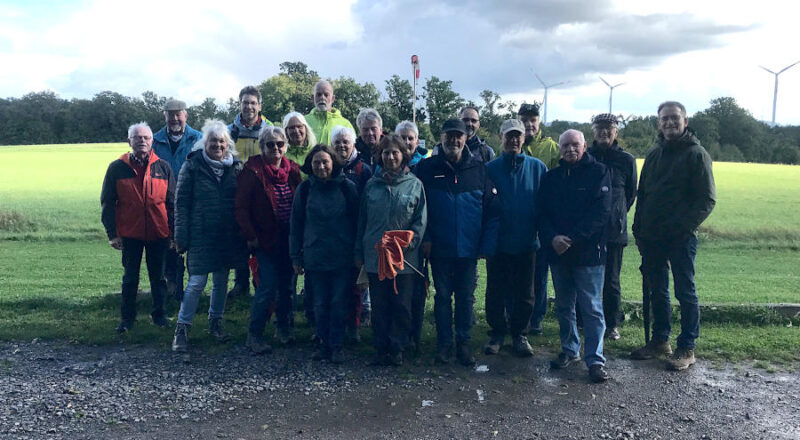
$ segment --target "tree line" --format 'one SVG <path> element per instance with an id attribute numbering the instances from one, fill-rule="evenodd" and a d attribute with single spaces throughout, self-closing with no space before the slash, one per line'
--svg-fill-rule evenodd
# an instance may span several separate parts
<path id="1" fill-rule="evenodd" d="M 0 145 L 83 143 L 125 141 L 128 126 L 133 122 L 145 121 L 156 130 L 164 125 L 162 107 L 169 98 L 147 90 L 139 97 L 130 97 L 111 91 L 100 92 L 90 99 L 74 98 L 67 101 L 51 91 L 28 93 L 20 98 L 0 99 Z M 757 120 L 730 96 L 713 99 L 708 108 L 690 117 L 690 124 L 714 160 L 741 162 L 800 164 L 800 126 L 771 127 Z M 425 81 L 418 94 L 416 113 L 421 137 L 430 145 L 436 144 L 443 121 L 456 116 L 461 107 L 471 105 L 479 109 L 481 120 L 480 136 L 496 149 L 500 147 L 498 132 L 503 120 L 514 117 L 519 103 L 505 100 L 496 92 L 484 90 L 479 94 L 480 102 L 466 100 L 453 90 L 451 81 L 432 76 Z M 335 106 L 354 124 L 359 110 L 364 107 L 374 107 L 381 113 L 385 129 L 393 129 L 400 120 L 411 120 L 414 109 L 413 88 L 409 81 L 395 74 L 384 83 L 382 92 L 371 82 L 360 83 L 354 78 L 344 76 L 331 80 L 336 98 Z M 276 124 L 287 113 L 293 110 L 306 114 L 311 110 L 313 86 L 322 77 L 303 62 L 284 62 L 279 65 L 279 73 L 258 84 L 263 97 L 262 113 Z M 637 157 L 644 157 L 657 135 L 656 116 L 627 116 L 621 126 L 618 143 Z M 199 129 L 206 119 L 215 118 L 230 122 L 238 112 L 238 103 L 233 97 L 223 104 L 209 97 L 199 104 L 188 108 L 188 124 Z M 580 129 L 591 141 L 591 124 L 556 120 L 548 127 L 542 127 L 546 134 L 556 136 L 568 128 Z"/>

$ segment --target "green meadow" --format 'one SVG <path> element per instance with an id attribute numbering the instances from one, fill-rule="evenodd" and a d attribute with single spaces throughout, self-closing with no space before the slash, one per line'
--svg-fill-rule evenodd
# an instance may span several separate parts
<path id="1" fill-rule="evenodd" d="M 125 143 L 0 147 L 0 340 L 41 338 L 73 340 L 88 343 L 107 343 L 125 340 L 146 343 L 168 343 L 171 334 L 148 324 L 148 297 L 141 297 L 139 323 L 132 333 L 121 338 L 112 332 L 118 319 L 119 287 L 122 271 L 119 252 L 109 247 L 100 221 L 99 191 L 107 165 L 129 149 Z M 717 206 L 700 231 L 696 281 L 701 302 L 729 304 L 800 303 L 800 167 L 762 164 L 714 163 L 714 172 L 717 185 Z M 714 348 L 700 354 L 713 358 L 750 359 L 770 357 L 749 334 L 772 335 L 780 341 L 765 351 L 776 361 L 797 360 L 797 355 L 782 351 L 781 345 L 800 346 L 798 327 L 772 326 L 752 328 L 738 324 L 720 327 L 719 323 L 703 328 Z M 634 246 L 627 247 L 622 277 L 624 297 L 629 300 L 640 299 L 639 255 Z M 226 315 L 228 330 L 243 339 L 248 313 L 247 300 L 236 300 Z M 621 352 L 642 342 L 641 322 L 633 319 L 622 328 L 623 338 L 617 346 Z M 557 347 L 557 331 L 554 317 L 549 313 L 545 328 L 546 345 Z M 476 311 L 482 318 L 484 283 L 478 284 Z M 483 322 L 472 332 L 478 341 L 484 340 Z M 429 321 L 425 330 L 431 345 L 435 334 Z M 147 278 L 143 271 L 141 288 L 148 291 Z M 193 342 L 202 340 L 201 331 L 192 333 Z M 198 318 L 195 327 L 203 328 L 206 320 Z"/>

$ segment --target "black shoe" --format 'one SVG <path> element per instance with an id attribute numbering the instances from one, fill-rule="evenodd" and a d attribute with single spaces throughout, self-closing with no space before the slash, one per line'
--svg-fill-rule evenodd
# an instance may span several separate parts
<path id="1" fill-rule="evenodd" d="M 371 366 L 382 366 L 387 365 L 387 357 L 386 355 L 382 353 L 377 353 L 369 362 L 368 360 L 368 365 Z"/>
<path id="2" fill-rule="evenodd" d="M 398 353 L 388 354 L 386 357 L 386 364 L 390 366 L 393 366 L 398 367 L 403 365 L 403 357 L 402 352 L 396 352 Z"/>
<path id="3" fill-rule="evenodd" d="M 327 359 L 330 357 L 330 353 L 326 346 L 322 346 L 324 345 L 319 345 L 314 351 L 312 355 L 312 360 L 319 361 Z"/>
<path id="4" fill-rule="evenodd" d="M 484 348 L 484 353 L 487 355 L 494 355 L 498 354 L 504 342 L 504 337 L 491 337 L 489 341 Z"/>
<path id="5" fill-rule="evenodd" d="M 122 320 L 116 329 L 116 332 L 120 334 L 126 333 L 127 331 L 131 330 L 134 324 L 134 321 Z"/>
<path id="6" fill-rule="evenodd" d="M 438 349 L 434 359 L 437 364 L 449 364 L 451 356 L 450 351 L 451 353 L 451 347 L 441 347 Z"/>
<path id="7" fill-rule="evenodd" d="M 185 353 L 188 349 L 188 333 L 190 325 L 186 324 L 178 323 L 175 330 L 174 334 L 174 338 L 172 344 L 172 351 L 176 352 Z"/>
<path id="8" fill-rule="evenodd" d="M 459 363 L 465 366 L 473 366 L 476 362 L 468 343 L 458 343 L 456 355 Z"/>
<path id="9" fill-rule="evenodd" d="M 553 369 L 563 369 L 574 363 L 579 361 L 579 357 L 575 356 L 572 356 L 562 352 L 554 359 L 550 361 L 550 367 Z"/>
<path id="10" fill-rule="evenodd" d="M 608 373 L 603 364 L 594 364 L 589 367 L 589 375 L 592 381 L 596 383 L 601 383 L 607 381 L 610 377 Z"/>
<path id="11" fill-rule="evenodd" d="M 343 351 L 340 349 L 335 349 L 331 352 L 330 357 L 330 362 L 334 364 L 340 364 L 344 362 L 344 358 Z"/>
<path id="12" fill-rule="evenodd" d="M 228 298 L 243 297 L 249 295 L 249 285 L 245 283 L 245 284 L 236 283 L 233 287 L 228 293 Z"/>
<path id="13" fill-rule="evenodd" d="M 169 327 L 169 323 L 167 319 L 163 315 L 159 315 L 152 318 L 153 324 L 161 328 L 165 328 Z"/>

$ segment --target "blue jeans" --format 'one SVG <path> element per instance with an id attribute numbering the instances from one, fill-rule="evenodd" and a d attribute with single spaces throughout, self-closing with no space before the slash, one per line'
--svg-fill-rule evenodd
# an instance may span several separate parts
<path id="1" fill-rule="evenodd" d="M 473 297 L 476 284 L 477 260 L 462 258 L 432 258 L 431 263 L 434 285 L 436 292 L 434 296 L 434 311 L 437 333 L 437 345 L 440 349 L 452 346 L 453 342 L 453 324 L 455 324 L 455 339 L 457 343 L 464 343 L 469 341 L 471 337 L 474 297 Z M 453 308 L 453 298 L 455 303 L 455 315 Z"/>
<path id="2" fill-rule="evenodd" d="M 536 253 L 534 273 L 534 304 L 533 313 L 530 320 L 530 329 L 540 330 L 545 315 L 548 307 L 547 289 L 548 279 L 548 268 L 549 266 L 548 251 L 543 245 Z"/>
<path id="3" fill-rule="evenodd" d="M 258 262 L 259 285 L 255 290 L 255 294 L 252 302 L 249 329 L 250 334 L 262 335 L 274 308 L 277 326 L 282 329 L 288 329 L 292 326 L 293 294 L 292 280 L 294 272 L 288 254 L 282 255 L 271 253 L 259 249 L 254 252 Z"/>
<path id="4" fill-rule="evenodd" d="M 602 304 L 602 292 L 605 269 L 604 265 L 588 266 L 566 266 L 551 262 L 550 269 L 552 274 L 555 293 L 556 312 L 559 323 L 559 334 L 562 348 L 562 352 L 575 357 L 579 356 L 581 344 L 576 323 L 576 304 L 580 311 L 583 321 L 585 345 L 584 350 L 584 360 L 587 367 L 596 364 L 605 364 L 605 359 L 603 355 L 603 337 L 605 330 L 605 323 Z"/>
<path id="5" fill-rule="evenodd" d="M 685 239 L 677 242 L 664 240 L 654 241 L 640 241 L 640 251 L 642 258 L 642 263 L 651 292 L 651 302 L 653 313 L 653 340 L 668 341 L 671 330 L 671 319 L 672 311 L 670 303 L 669 282 L 669 273 L 670 267 L 673 275 L 675 295 L 680 304 L 681 320 L 681 333 L 677 339 L 677 346 L 682 348 L 695 349 L 695 339 L 699 336 L 700 318 L 699 302 L 694 281 L 695 270 L 694 265 L 697 249 L 697 237 L 693 234 Z"/>
<path id="6" fill-rule="evenodd" d="M 178 316 L 178 323 L 191 325 L 201 296 L 207 283 L 208 278 L 208 274 L 202 275 L 190 275 L 184 292 L 184 296 Z M 212 273 L 212 287 L 208 315 L 208 319 L 222 318 L 225 306 L 227 295 L 227 288 L 229 273 L 229 269 L 225 269 Z"/>
<path id="7" fill-rule="evenodd" d="M 340 270 L 326 271 L 306 271 L 305 276 L 306 283 L 314 286 L 314 314 L 316 322 L 316 334 L 325 345 L 331 350 L 341 349 L 343 341 L 346 314 L 351 285 L 350 269 L 346 267 Z"/>

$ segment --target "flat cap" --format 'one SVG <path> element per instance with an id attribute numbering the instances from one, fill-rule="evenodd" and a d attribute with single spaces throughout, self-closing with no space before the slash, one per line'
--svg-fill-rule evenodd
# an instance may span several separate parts
<path id="1" fill-rule="evenodd" d="M 508 119 L 503 122 L 501 126 L 500 132 L 501 136 L 511 131 L 517 131 L 521 133 L 525 133 L 525 126 L 520 120 L 516 119 Z"/>
<path id="2" fill-rule="evenodd" d="M 166 102 L 164 106 L 164 111 L 175 111 L 186 110 L 186 104 L 184 101 L 173 99 L 171 99 Z"/>
<path id="3" fill-rule="evenodd" d="M 602 113 L 594 116 L 592 120 L 592 124 L 605 124 L 618 125 L 618 119 L 615 115 L 608 113 Z"/>
<path id="4" fill-rule="evenodd" d="M 467 134 L 466 126 L 462 120 L 458 119 L 449 119 L 443 124 L 442 131 L 443 133 L 455 131 L 463 134 Z"/>

